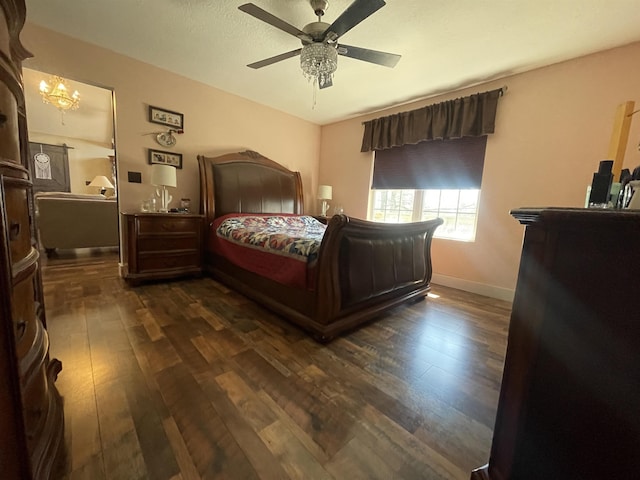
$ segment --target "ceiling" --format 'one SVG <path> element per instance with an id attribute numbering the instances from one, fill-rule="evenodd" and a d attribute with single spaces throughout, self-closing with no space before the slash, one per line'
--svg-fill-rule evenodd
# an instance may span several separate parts
<path id="1" fill-rule="evenodd" d="M 389 0 L 386 5 L 340 38 L 345 44 L 400 54 L 402 58 L 393 69 L 340 56 L 332 87 L 318 91 L 316 103 L 313 107 L 313 90 L 300 71 L 298 56 L 257 70 L 247 68 L 247 64 L 299 48 L 300 40 L 237 9 L 249 0 L 26 0 L 28 21 L 182 75 L 321 125 L 476 84 L 640 40 L 640 7 L 637 0 Z M 307 0 L 252 0 L 256 5 L 300 29 L 317 20 Z M 323 21 L 331 23 L 353 0 L 332 0 Z"/>

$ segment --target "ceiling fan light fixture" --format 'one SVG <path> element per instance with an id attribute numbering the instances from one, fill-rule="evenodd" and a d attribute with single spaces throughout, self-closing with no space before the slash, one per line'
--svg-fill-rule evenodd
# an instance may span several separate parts
<path id="1" fill-rule="evenodd" d="M 337 62 L 338 54 L 337 50 L 334 46 L 323 43 L 311 43 L 302 47 L 300 58 L 300 63 L 303 74 L 308 81 L 321 88 L 327 84 L 332 83 L 333 74 L 337 68 Z"/>

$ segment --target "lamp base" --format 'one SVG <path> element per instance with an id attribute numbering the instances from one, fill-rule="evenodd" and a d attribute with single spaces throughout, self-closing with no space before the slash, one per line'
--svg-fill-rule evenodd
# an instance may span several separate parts
<path id="1" fill-rule="evenodd" d="M 322 201 L 321 215 L 326 218 L 329 205 L 327 201 L 326 200 L 322 200 Z"/>
<path id="2" fill-rule="evenodd" d="M 165 213 L 169 212 L 169 203 L 171 202 L 172 198 L 167 189 L 163 184 L 160 189 L 156 189 L 156 193 L 159 197 L 160 200 L 159 205 L 158 212 Z"/>

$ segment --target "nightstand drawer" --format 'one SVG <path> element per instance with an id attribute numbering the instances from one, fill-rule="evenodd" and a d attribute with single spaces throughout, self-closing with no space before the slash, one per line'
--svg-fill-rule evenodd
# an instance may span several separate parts
<path id="1" fill-rule="evenodd" d="M 148 252 L 158 252 L 156 251 L 168 252 L 174 250 L 186 250 L 190 249 L 197 250 L 200 243 L 199 238 L 195 235 L 191 235 L 171 236 L 163 235 L 138 237 L 138 251 L 142 254 Z"/>
<path id="2" fill-rule="evenodd" d="M 204 215 L 193 214 L 146 213 L 124 213 L 124 233 L 126 240 L 123 247 L 123 276 L 134 285 L 143 281 L 173 278 L 202 273 L 202 235 Z"/>
<path id="3" fill-rule="evenodd" d="M 200 269 L 200 254 L 196 251 L 185 251 L 187 252 L 165 253 L 140 253 L 138 264 L 138 273 L 176 269 L 186 269 L 191 268 L 196 269 Z"/>
<path id="4" fill-rule="evenodd" d="M 201 220 L 197 218 L 181 218 L 179 214 L 175 214 L 173 215 L 163 215 L 142 217 L 138 218 L 138 231 L 139 235 L 144 235 L 150 233 L 168 233 L 191 232 L 198 232 Z"/>

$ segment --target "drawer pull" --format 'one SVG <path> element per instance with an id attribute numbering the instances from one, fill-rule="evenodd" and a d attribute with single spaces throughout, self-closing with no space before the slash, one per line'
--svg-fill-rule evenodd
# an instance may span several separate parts
<path id="1" fill-rule="evenodd" d="M 12 221 L 10 222 L 9 231 L 9 237 L 11 241 L 13 241 L 17 239 L 20 233 L 21 227 L 20 223 L 18 222 Z"/>

